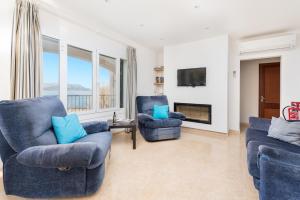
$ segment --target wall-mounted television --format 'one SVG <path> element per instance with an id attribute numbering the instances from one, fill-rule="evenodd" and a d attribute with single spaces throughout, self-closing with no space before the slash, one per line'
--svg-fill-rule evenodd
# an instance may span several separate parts
<path id="1" fill-rule="evenodd" d="M 199 86 L 206 86 L 206 68 L 204 67 L 202 68 L 198 68 L 182 69 L 178 69 L 177 72 L 177 86 L 190 86 L 194 87 Z"/>

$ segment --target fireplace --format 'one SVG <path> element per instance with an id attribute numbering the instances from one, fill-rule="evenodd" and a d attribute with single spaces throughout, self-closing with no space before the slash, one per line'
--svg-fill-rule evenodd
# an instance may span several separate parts
<path id="1" fill-rule="evenodd" d="M 174 103 L 174 111 L 183 113 L 186 117 L 186 119 L 185 121 L 197 122 L 198 123 L 211 124 L 211 114 L 212 106 L 207 104 L 200 104 L 182 103 L 176 103 L 178 102 Z"/>

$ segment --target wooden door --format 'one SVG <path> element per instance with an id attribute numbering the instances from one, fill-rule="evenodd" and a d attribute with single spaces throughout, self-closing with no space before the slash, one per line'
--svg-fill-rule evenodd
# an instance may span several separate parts
<path id="1" fill-rule="evenodd" d="M 271 119 L 273 115 L 275 117 L 280 117 L 280 64 L 279 62 L 277 63 L 272 63 L 260 64 L 259 67 L 259 117 Z"/>

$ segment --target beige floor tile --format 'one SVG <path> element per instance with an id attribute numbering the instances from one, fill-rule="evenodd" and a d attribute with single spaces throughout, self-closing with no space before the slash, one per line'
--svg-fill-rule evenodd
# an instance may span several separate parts
<path id="1" fill-rule="evenodd" d="M 91 196 L 75 199 L 90 200 L 203 200 L 257 200 L 258 196 L 247 170 L 246 161 L 245 137 L 244 133 L 240 134 L 229 134 L 229 136 L 211 132 L 184 128 L 182 136 L 179 140 L 175 140 L 151 143 L 147 142 L 138 134 L 137 150 L 133 150 L 129 135 L 122 133 L 117 133 L 113 135 L 113 139 L 111 156 L 104 181 L 102 186 L 96 194 Z M 22 198 L 5 195 L 2 182 L 1 180 L 0 187 L 0 200 L 25 200 Z M 2 180 L 2 172 L 0 176 Z"/>

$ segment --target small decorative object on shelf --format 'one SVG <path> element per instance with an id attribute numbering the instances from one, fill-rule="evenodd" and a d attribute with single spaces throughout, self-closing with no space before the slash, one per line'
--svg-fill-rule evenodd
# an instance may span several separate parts
<path id="1" fill-rule="evenodd" d="M 160 81 L 158 82 L 163 83 L 164 83 L 164 77 L 160 77 Z"/>
<path id="2" fill-rule="evenodd" d="M 164 66 L 158 66 L 160 67 L 155 67 L 154 70 L 157 71 L 163 71 L 164 70 Z"/>
<path id="3" fill-rule="evenodd" d="M 156 83 L 160 83 L 160 77 L 157 76 L 156 79 Z"/>
<path id="4" fill-rule="evenodd" d="M 113 124 L 116 124 L 117 123 L 117 119 L 116 112 L 114 112 L 113 115 L 113 121 L 112 119 Z"/>
<path id="5" fill-rule="evenodd" d="M 155 67 L 154 70 L 154 85 L 155 87 L 154 86 L 155 91 L 154 91 L 156 95 L 163 95 L 164 89 L 164 66 L 158 66 L 160 67 Z"/>

